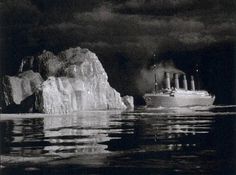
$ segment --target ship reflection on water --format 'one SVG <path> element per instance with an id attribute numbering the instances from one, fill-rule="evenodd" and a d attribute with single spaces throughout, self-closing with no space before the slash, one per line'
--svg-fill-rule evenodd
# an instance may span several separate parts
<path id="1" fill-rule="evenodd" d="M 234 173 L 235 151 L 235 114 L 230 107 L 231 114 L 223 115 L 216 115 L 209 113 L 211 115 L 170 115 L 158 114 L 158 112 L 150 112 L 142 111 L 126 113 L 88 112 L 78 114 L 63 116 L 50 116 L 37 118 L 37 116 L 30 118 L 7 119 L 1 120 L 1 155 L 6 156 L 39 157 L 62 157 L 65 159 L 53 160 L 46 162 L 47 166 L 42 163 L 40 165 L 34 164 L 40 171 L 58 174 L 68 166 L 72 169 L 69 173 L 74 174 L 78 173 L 85 174 L 109 174 L 110 171 L 117 174 L 122 173 L 154 174 L 163 173 L 196 173 L 203 172 L 211 174 L 225 172 Z M 12 174 L 17 170 L 17 163 L 15 163 L 13 169 L 11 164 L 6 164 L 2 171 L 3 173 Z M 23 167 L 32 166 L 27 163 L 22 165 Z M 25 172 L 24 168 L 21 173 Z"/>

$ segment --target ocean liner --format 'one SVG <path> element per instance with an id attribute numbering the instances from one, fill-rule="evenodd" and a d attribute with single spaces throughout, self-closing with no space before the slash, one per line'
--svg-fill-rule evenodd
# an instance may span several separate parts
<path id="1" fill-rule="evenodd" d="M 160 90 L 157 89 L 158 85 L 157 80 L 155 74 L 155 88 L 154 92 L 150 93 L 146 93 L 144 96 L 144 99 L 148 108 L 167 107 L 177 107 L 198 106 L 206 106 L 213 105 L 215 98 L 215 96 L 208 93 L 207 91 L 203 90 L 195 90 L 195 85 L 194 78 L 195 77 L 191 76 L 191 88 L 192 89 L 188 90 L 188 85 L 187 81 L 186 76 L 187 75 L 183 74 L 183 88 L 180 88 L 179 83 L 179 76 L 178 74 L 174 74 L 174 87 L 171 88 L 170 77 L 170 73 L 166 72 L 165 73 L 165 88 L 164 88 Z"/>

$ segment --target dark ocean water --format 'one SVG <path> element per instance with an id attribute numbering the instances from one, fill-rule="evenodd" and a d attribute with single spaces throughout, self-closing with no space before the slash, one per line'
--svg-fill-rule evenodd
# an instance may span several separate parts
<path id="1" fill-rule="evenodd" d="M 1 141 L 1 175 L 10 174 L 56 174 L 54 175 L 66 174 L 164 174 L 236 174 L 236 106 L 217 106 L 209 109 L 197 107 L 193 108 L 182 108 L 146 110 L 142 109 L 128 112 L 112 111 L 103 111 L 86 112 L 70 115 L 44 115 L 40 114 L 12 115 L 1 115 L 0 127 L 1 131 L 0 139 Z"/>

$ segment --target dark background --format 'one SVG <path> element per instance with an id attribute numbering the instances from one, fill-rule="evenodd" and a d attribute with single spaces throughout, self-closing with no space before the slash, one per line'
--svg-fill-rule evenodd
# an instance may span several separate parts
<path id="1" fill-rule="evenodd" d="M 142 104 L 142 93 L 138 90 L 136 82 L 139 81 L 140 71 L 144 68 L 148 69 L 152 64 L 165 60 L 173 62 L 177 68 L 182 70 L 188 74 L 194 74 L 194 69 L 198 64 L 201 87 L 215 94 L 217 104 L 236 104 L 235 96 L 236 84 L 235 80 L 236 70 L 235 55 L 236 21 L 235 19 L 236 1 L 228 0 L 136 0 L 103 0 L 99 1 L 95 0 L 4 0 L 0 2 L 0 43 L 1 75 L 16 75 L 21 59 L 26 56 L 40 54 L 44 49 L 57 53 L 70 47 L 80 47 L 89 49 L 97 54 L 105 69 L 108 74 L 109 80 L 112 86 L 124 95 L 134 95 L 137 104 Z"/>

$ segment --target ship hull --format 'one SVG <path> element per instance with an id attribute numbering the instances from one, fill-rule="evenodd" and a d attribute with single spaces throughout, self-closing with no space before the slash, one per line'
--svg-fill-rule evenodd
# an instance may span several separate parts
<path id="1" fill-rule="evenodd" d="M 151 108 L 162 107 L 177 107 L 196 106 L 208 106 L 213 105 L 215 98 L 216 97 L 210 96 L 177 96 L 179 97 L 167 95 L 150 94 L 146 94 L 144 97 L 147 107 Z"/>

